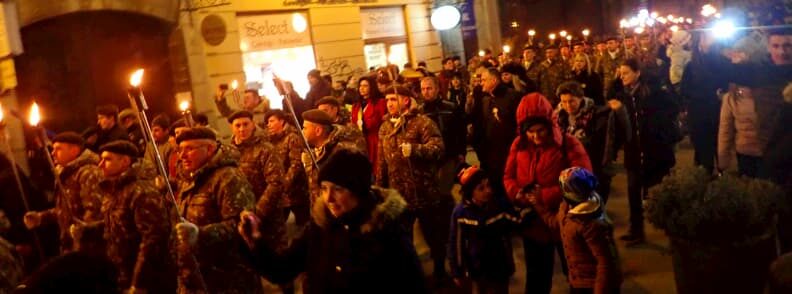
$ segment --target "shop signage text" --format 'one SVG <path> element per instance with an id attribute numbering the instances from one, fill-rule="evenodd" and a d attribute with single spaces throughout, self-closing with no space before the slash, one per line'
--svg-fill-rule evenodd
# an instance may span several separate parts
<path id="1" fill-rule="evenodd" d="M 283 0 L 283 6 L 299 6 L 301 7 L 311 5 L 326 5 L 347 4 L 356 4 L 373 3 L 377 3 L 379 0 Z"/>
<path id="2" fill-rule="evenodd" d="M 381 8 L 361 9 L 362 34 L 364 39 L 368 39 L 388 37 L 404 36 L 406 33 L 403 12 L 401 7 L 392 7 L 390 8 Z"/>
<path id="3" fill-rule="evenodd" d="M 292 14 L 270 14 L 272 15 L 242 16 L 237 18 L 240 35 L 240 40 L 243 50 L 249 52 L 253 51 L 270 50 L 285 48 L 290 48 L 311 45 L 310 30 L 305 30 L 301 32 L 296 32 L 292 23 L 293 19 Z"/>

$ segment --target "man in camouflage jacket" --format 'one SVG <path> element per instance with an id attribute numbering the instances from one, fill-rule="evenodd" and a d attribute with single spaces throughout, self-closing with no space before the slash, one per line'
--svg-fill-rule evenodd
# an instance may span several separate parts
<path id="1" fill-rule="evenodd" d="M 262 220 L 262 229 L 271 246 L 281 247 L 285 233 L 282 212 L 279 208 L 282 201 L 283 160 L 272 145 L 262 136 L 256 133 L 256 127 L 253 121 L 253 113 L 246 111 L 237 111 L 228 118 L 233 134 L 231 141 L 232 145 L 236 147 L 240 153 L 239 168 L 246 177 L 251 186 L 256 199 L 256 213 Z"/>
<path id="2" fill-rule="evenodd" d="M 179 213 L 185 221 L 176 226 L 177 242 L 175 246 L 178 252 L 177 261 L 179 289 L 180 293 L 193 293 L 201 291 L 200 285 L 205 282 L 208 293 L 258 293 L 262 291 L 260 280 L 253 270 L 249 268 L 242 258 L 238 249 L 240 240 L 236 230 L 238 215 L 244 210 L 253 211 L 255 198 L 252 188 L 238 167 L 239 154 L 236 148 L 218 143 L 214 131 L 201 127 L 185 129 L 177 138 L 182 166 L 187 176 L 179 185 L 177 196 L 177 205 Z"/>
<path id="3" fill-rule="evenodd" d="M 175 212 L 175 207 L 155 188 L 153 180 L 145 178 L 141 173 L 139 164 L 135 163 L 139 153 L 134 145 L 126 141 L 115 141 L 100 147 L 101 158 L 100 167 L 104 174 L 104 179 L 100 183 L 100 187 L 104 193 L 104 198 L 102 210 L 104 217 L 104 238 L 107 245 L 107 256 L 119 270 L 119 286 L 124 289 L 129 288 L 155 293 L 173 293 L 175 289 L 175 272 L 170 261 L 168 246 L 171 229 L 178 219 Z"/>
<path id="4" fill-rule="evenodd" d="M 84 147 L 84 142 L 81 136 L 73 132 L 64 132 L 53 138 L 53 149 L 52 154 L 58 170 L 56 183 L 55 207 L 41 212 L 28 212 L 24 217 L 24 224 L 31 229 L 50 223 L 57 223 L 60 232 L 61 252 L 64 253 L 77 250 L 101 250 L 101 236 L 92 236 L 83 240 L 74 240 L 70 234 L 71 225 L 84 222 L 93 222 L 101 220 L 101 209 L 102 195 L 98 185 L 103 176 L 98 166 L 99 156 Z"/>
<path id="5" fill-rule="evenodd" d="M 385 92 L 388 114 L 379 131 L 379 154 L 376 174 L 376 185 L 397 190 L 407 202 L 408 208 L 404 216 L 405 228 L 412 234 L 413 223 L 418 219 L 425 239 L 430 247 L 432 257 L 435 263 L 434 274 L 437 281 L 447 278 L 445 270 L 445 246 L 447 239 L 448 213 L 438 213 L 438 210 L 443 208 L 441 204 L 443 198 L 438 186 L 438 171 L 445 149 L 443 138 L 435 122 L 424 114 L 420 114 L 417 108 L 413 107 L 415 102 L 410 91 L 398 85 L 396 88 L 391 87 Z"/>
<path id="6" fill-rule="evenodd" d="M 274 146 L 275 151 L 283 162 L 285 172 L 282 179 L 282 183 L 285 197 L 282 197 L 280 205 L 283 209 L 284 213 L 284 221 L 288 216 L 289 212 L 294 213 L 295 217 L 295 221 L 298 226 L 302 226 L 306 224 L 310 217 L 308 203 L 309 205 L 307 178 L 301 157 L 303 150 L 305 150 L 305 145 L 296 129 L 287 122 L 289 118 L 286 113 L 281 110 L 272 110 L 266 114 L 266 117 L 270 143 Z"/>
<path id="7" fill-rule="evenodd" d="M 541 71 L 539 79 L 540 92 L 554 105 L 558 105 L 559 99 L 555 94 L 557 87 L 564 81 L 571 79 L 571 73 L 569 64 L 558 57 L 558 51 L 557 47 L 548 47 L 545 51 L 545 60 L 542 61 L 541 66 Z"/>
<path id="8" fill-rule="evenodd" d="M 316 109 L 306 111 L 302 114 L 303 120 L 303 133 L 310 146 L 312 147 L 318 167 L 321 167 L 331 155 L 338 150 L 346 148 L 358 151 L 366 154 L 367 148 L 366 141 L 360 132 L 351 128 L 339 125 L 334 125 L 331 118 L 326 112 Z M 308 177 L 310 203 L 313 204 L 320 194 L 320 184 L 318 181 L 318 170 L 311 161 L 309 153 L 306 150 L 302 155 L 302 162 Z"/>

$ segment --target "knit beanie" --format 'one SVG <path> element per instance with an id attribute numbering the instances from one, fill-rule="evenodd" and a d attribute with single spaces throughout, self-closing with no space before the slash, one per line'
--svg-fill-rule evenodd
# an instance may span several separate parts
<path id="1" fill-rule="evenodd" d="M 350 190 L 361 201 L 370 194 L 372 168 L 368 158 L 363 153 L 352 150 L 343 149 L 336 150 L 320 168 L 318 177 L 319 183 L 327 181 Z"/>
<path id="2" fill-rule="evenodd" d="M 572 204 L 577 204 L 587 201 L 591 196 L 598 183 L 597 179 L 591 172 L 586 169 L 578 167 L 572 167 L 562 171 L 559 176 L 559 180 L 563 195 L 564 200 Z"/>
<path id="3" fill-rule="evenodd" d="M 473 190 L 485 179 L 487 179 L 487 176 L 485 172 L 477 166 L 470 166 L 464 165 L 459 171 L 457 175 L 457 181 L 461 186 L 461 190 L 463 198 L 468 200 L 472 198 L 473 194 Z"/>

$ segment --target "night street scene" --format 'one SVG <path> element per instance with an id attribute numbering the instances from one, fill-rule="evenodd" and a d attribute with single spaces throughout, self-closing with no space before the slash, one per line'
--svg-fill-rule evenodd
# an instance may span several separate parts
<path id="1" fill-rule="evenodd" d="M 28 0 L 0 0 L 0 293 L 285 293 L 666 294 L 792 294 L 792 141 L 792 37 L 792 0 Z"/>

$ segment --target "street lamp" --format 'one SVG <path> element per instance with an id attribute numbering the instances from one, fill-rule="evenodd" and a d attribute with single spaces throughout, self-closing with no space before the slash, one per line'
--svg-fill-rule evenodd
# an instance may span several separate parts
<path id="1" fill-rule="evenodd" d="M 461 13 L 456 7 L 449 5 L 444 5 L 446 6 L 441 6 L 434 10 L 430 18 L 430 21 L 433 27 L 437 30 L 446 30 L 451 29 L 457 26 L 461 20 Z"/>

